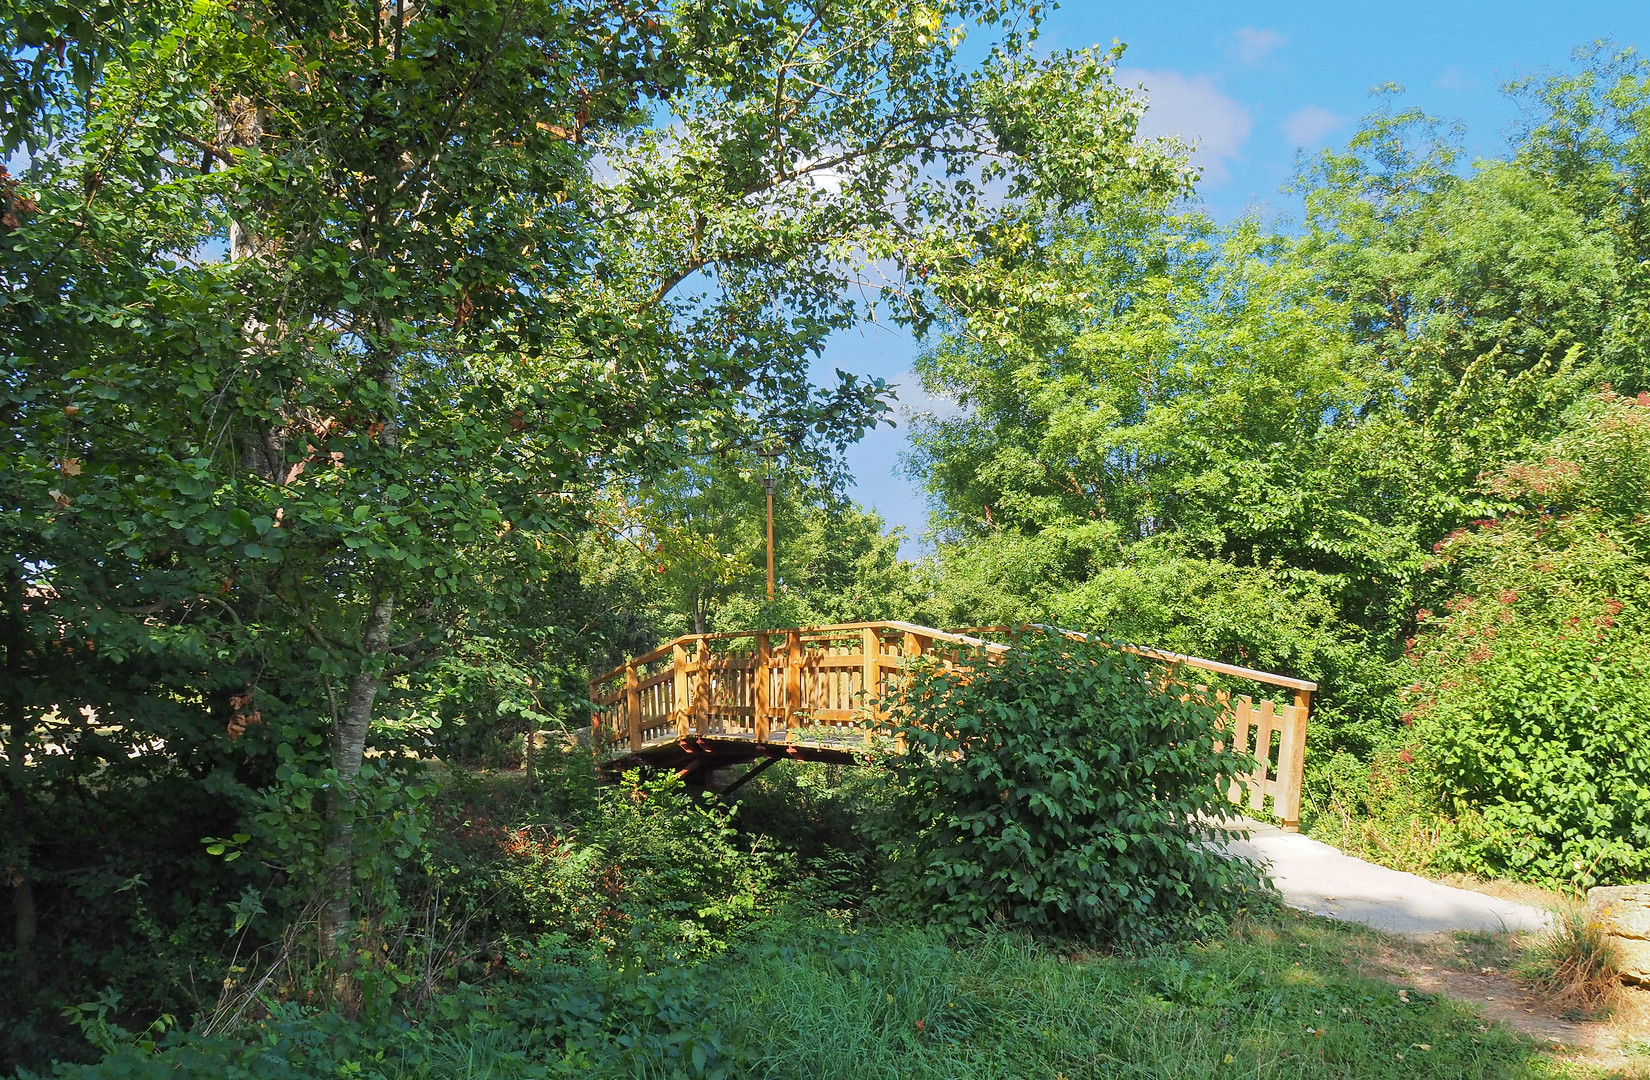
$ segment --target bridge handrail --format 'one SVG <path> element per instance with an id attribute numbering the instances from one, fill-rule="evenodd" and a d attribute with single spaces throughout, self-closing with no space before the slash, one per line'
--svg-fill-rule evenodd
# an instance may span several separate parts
<path id="1" fill-rule="evenodd" d="M 1132 654 L 1291 689 L 1315 693 L 1319 685 L 1314 682 L 1203 658 L 1144 646 L 1122 645 L 1121 650 Z M 1003 626 L 966 627 L 952 632 L 962 634 L 1011 633 L 1028 629 L 1045 631 L 1085 641 L 1101 641 L 1096 635 L 1040 623 L 1028 623 L 1021 627 Z"/>
<path id="2" fill-rule="evenodd" d="M 945 631 L 896 620 L 884 620 L 792 628 L 776 628 L 681 635 L 604 673 L 589 680 L 592 685 L 622 676 L 629 665 L 643 666 L 671 655 L 675 647 L 688 645 L 699 641 L 734 640 L 764 635 L 777 636 L 798 632 L 804 636 L 834 634 L 867 629 L 888 629 L 994 651 L 1006 650 L 1008 646 L 971 636 L 964 631 Z"/>
<path id="3" fill-rule="evenodd" d="M 869 745 L 878 722 L 888 719 L 885 702 L 896 699 L 905 662 L 948 644 L 999 655 L 1012 647 L 981 635 L 1038 630 L 1080 640 L 1097 640 L 1092 634 L 1041 624 L 939 630 L 900 620 L 682 635 L 589 681 L 594 747 L 606 746 L 632 760 L 673 747 L 700 753 L 769 752 L 772 747 L 840 748 L 858 735 Z M 1170 665 L 1159 689 L 1207 696 L 1208 687 L 1188 685 L 1171 669 L 1186 666 L 1294 691 L 1292 704 L 1217 688 L 1211 699 L 1221 712 L 1213 739 L 1255 759 L 1258 769 L 1235 780 L 1227 797 L 1260 812 L 1270 798 L 1273 813 L 1289 828 L 1297 827 L 1301 803 L 1306 733 L 1316 682 L 1148 647 L 1115 645 L 1129 653 Z M 751 640 L 751 650 L 710 651 L 710 642 Z M 669 664 L 652 673 L 642 670 L 667 659 Z"/>

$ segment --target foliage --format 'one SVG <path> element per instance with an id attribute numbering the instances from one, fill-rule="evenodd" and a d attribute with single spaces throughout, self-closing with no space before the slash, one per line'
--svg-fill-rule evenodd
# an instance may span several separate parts
<path id="1" fill-rule="evenodd" d="M 1645 851 L 1650 847 L 1650 680 L 1650 557 L 1640 494 L 1650 482 L 1650 397 L 1641 402 L 1608 393 L 1578 408 L 1574 421 L 1539 460 L 1505 466 L 1486 485 L 1524 503 L 1521 511 L 1473 525 L 1439 542 L 1439 558 L 1458 571 L 1461 589 L 1437 615 L 1427 611 L 1411 651 L 1418 679 L 1411 688 L 1414 759 L 1433 775 L 1448 808 L 1475 826 L 1458 847 L 1465 868 L 1482 873 L 1507 873 L 1584 887 L 1602 880 L 1641 880 L 1650 870 Z"/>
<path id="2" fill-rule="evenodd" d="M 599 517 L 600 529 L 585 541 L 580 575 L 609 589 L 634 622 L 638 652 L 679 634 L 930 616 L 929 589 L 914 565 L 899 558 L 900 532 L 887 533 L 883 520 L 832 491 L 827 477 L 803 463 L 786 461 L 775 466 L 775 597 L 766 598 L 764 465 L 757 456 L 731 453 L 721 458 L 692 459 L 669 471 L 608 494 Z M 609 668 L 622 661 L 619 651 L 612 651 Z"/>
<path id="3" fill-rule="evenodd" d="M 1218 852 L 1210 843 L 1227 834 L 1221 824 L 1232 815 L 1225 789 L 1254 763 L 1233 751 L 1212 747 L 1217 711 L 1212 702 L 1160 691 L 1161 673 L 1111 644 L 1030 634 L 999 656 L 974 655 L 965 670 L 934 666 L 917 671 L 895 722 L 910 751 L 889 759 L 901 786 L 888 841 L 896 903 L 951 925 L 1013 924 L 1072 939 L 1137 941 L 1211 933 L 1229 913 L 1258 898 L 1261 878 L 1251 865 Z"/>
<path id="4" fill-rule="evenodd" d="M 418 783 L 397 762 L 412 747 L 482 755 L 515 731 L 565 714 L 585 661 L 653 629 L 615 614 L 635 593 L 584 577 L 581 561 L 607 491 L 632 492 L 696 456 L 741 452 L 770 435 L 835 491 L 842 447 L 888 414 L 887 387 L 851 373 L 814 387 L 808 365 L 828 335 L 876 311 L 920 331 L 945 310 L 985 310 L 990 298 L 957 286 L 979 253 L 1052 207 L 1172 196 L 1189 178 L 1177 155 L 1135 139 L 1139 104 L 1110 81 L 1112 54 L 1036 52 L 1036 9 L 967 0 L 895 10 L 876 3 L 746 5 L 464 0 L 447 5 L 181 3 L 7 6 L 24 32 L 0 45 L 8 146 L 29 145 L 19 176 L 0 175 L 0 356 L 3 631 L 7 878 L 21 912 L 11 954 L 24 981 L 41 971 L 38 922 L 65 914 L 32 899 L 51 808 L 144 773 L 178 769 L 225 804 L 200 833 L 225 839 L 223 873 L 269 898 L 265 944 L 282 918 L 319 917 L 347 999 L 353 934 L 372 942 L 408 909 L 392 887 L 403 847 L 419 848 Z M 110 722 L 44 767 L 55 721 L 85 706 Z"/>
<path id="5" fill-rule="evenodd" d="M 402 1079 L 661 1076 L 905 1080 L 965 1076 L 999 1079 L 1060 1075 L 1079 1080 L 1118 1074 L 1178 1080 L 1306 1074 L 1331 1080 L 1530 1080 L 1561 1075 L 1585 1080 L 1601 1073 L 1567 1069 L 1501 1026 L 1490 1028 L 1460 1004 L 1360 977 L 1348 960 L 1370 946 L 1353 930 L 1328 924 L 1241 925 L 1223 942 L 1161 950 L 1135 958 L 1057 955 L 1006 932 L 978 935 L 956 948 L 923 928 L 852 928 L 838 921 L 792 920 L 762 925 L 726 954 L 688 966 L 595 960 L 552 937 L 523 947 L 499 980 L 445 992 L 415 1017 L 353 1023 L 325 1012 L 287 1006 L 238 1032 L 213 1038 L 179 1034 L 147 1035 L 116 1045 L 101 1064 L 61 1068 L 65 1080 L 140 1080 L 184 1073 L 271 1080 L 322 1074 Z"/>
<path id="6" fill-rule="evenodd" d="M 1650 64 L 1631 50 L 1599 47 L 1580 53 L 1576 70 L 1509 85 L 1529 117 L 1502 155 L 1467 163 L 1458 127 L 1407 107 L 1391 87 L 1349 143 L 1305 162 L 1291 189 L 1305 210 L 1300 224 L 1241 220 L 1222 228 L 1186 207 L 1140 200 L 1123 213 L 1075 208 L 1045 229 L 1035 250 L 1001 249 L 988 269 L 1016 283 L 1024 302 L 1014 322 L 958 318 L 918 364 L 926 388 L 961 407 L 918 426 L 911 466 L 933 498 L 938 605 L 953 624 L 1047 621 L 1307 677 L 1320 684 L 1307 756 L 1308 806 L 1327 827 L 1388 859 L 1542 878 L 1642 875 L 1637 817 L 1644 768 L 1636 753 L 1606 750 L 1640 745 L 1637 637 L 1627 578 L 1637 581 L 1638 541 L 1585 505 L 1544 526 L 1545 501 L 1485 475 L 1618 452 L 1620 439 L 1575 418 L 1602 389 L 1630 396 L 1650 387 L 1643 333 L 1650 305 L 1644 196 L 1650 161 Z M 1495 601 L 1437 619 L 1446 602 L 1540 593 L 1533 567 L 1573 543 L 1571 607 L 1519 607 L 1489 654 L 1471 664 Z M 1565 631 L 1569 618 L 1617 620 L 1593 651 Z M 1480 535 L 1483 521 L 1506 521 L 1504 558 Z M 1643 500 L 1632 469 L 1622 474 L 1615 505 Z M 1412 669 L 1406 640 L 1441 654 Z M 1421 731 L 1413 706 L 1436 706 L 1436 724 Z"/>

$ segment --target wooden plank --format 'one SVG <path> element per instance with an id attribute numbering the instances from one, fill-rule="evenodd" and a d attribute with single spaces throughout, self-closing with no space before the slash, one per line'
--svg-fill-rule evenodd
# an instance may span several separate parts
<path id="1" fill-rule="evenodd" d="M 709 649 L 704 637 L 697 638 L 696 653 L 697 664 L 694 673 L 693 701 L 692 705 L 695 728 L 700 737 L 709 734 L 712 707 L 711 668 Z"/>
<path id="2" fill-rule="evenodd" d="M 768 634 L 759 634 L 757 640 L 756 666 L 754 670 L 756 680 L 753 696 L 753 706 L 756 741 L 763 743 L 768 742 L 770 736 L 771 688 L 770 660 L 771 644 Z"/>
<path id="3" fill-rule="evenodd" d="M 685 647 L 679 642 L 672 647 L 672 689 L 671 712 L 675 718 L 678 737 L 685 737 L 689 732 L 690 715 L 687 707 L 690 697 L 687 664 L 687 653 Z"/>
<path id="4" fill-rule="evenodd" d="M 628 734 L 632 750 L 640 750 L 642 742 L 642 728 L 641 705 L 636 666 L 633 662 L 625 666 L 625 706 Z"/>
<path id="5" fill-rule="evenodd" d="M 1272 793 L 1269 777 L 1272 773 L 1271 748 L 1271 738 L 1276 728 L 1275 706 L 1270 699 L 1263 699 L 1259 704 L 1254 745 L 1254 755 L 1260 763 L 1260 782 L 1251 788 L 1249 800 L 1250 809 L 1259 812 L 1264 812 L 1264 797 Z"/>
<path id="6" fill-rule="evenodd" d="M 643 676 L 639 675 L 638 686 L 643 692 L 647 692 L 662 684 L 670 684 L 674 677 L 674 669 L 667 668 L 662 671 L 649 675 Z"/>
<path id="7" fill-rule="evenodd" d="M 797 721 L 797 713 L 802 709 L 802 667 L 804 659 L 801 632 L 797 630 L 786 631 L 785 704 L 784 719 L 788 742 L 793 740 Z"/>
<path id="8" fill-rule="evenodd" d="M 861 630 L 861 677 L 864 713 L 867 724 L 863 740 L 868 747 L 873 739 L 873 725 L 877 719 L 877 687 L 880 671 L 878 656 L 880 649 L 880 637 L 876 630 L 868 627 Z"/>
<path id="9" fill-rule="evenodd" d="M 1281 687 L 1314 691 L 1319 687 L 1314 682 L 1224 663 L 1199 657 L 1146 647 L 1127 645 L 1121 647 L 1123 651 L 1146 658 L 1154 659 L 1235 676 Z M 1030 628 L 1058 634 L 1081 640 L 1095 640 L 1093 635 L 1043 624 L 1027 624 Z"/>
<path id="10" fill-rule="evenodd" d="M 1283 752 L 1280 756 L 1279 781 L 1283 788 L 1282 807 L 1277 813 L 1286 829 L 1298 832 L 1302 793 L 1306 741 L 1312 695 L 1310 691 L 1296 691 L 1294 706 L 1288 707 L 1292 723 L 1285 733 Z M 1282 758 L 1287 754 L 1288 764 L 1287 769 Z"/>
<path id="11" fill-rule="evenodd" d="M 1250 731 L 1252 720 L 1252 699 L 1246 695 L 1238 696 L 1232 719 L 1232 749 L 1240 754 L 1248 754 L 1250 746 Z M 1234 780 L 1229 789 L 1228 800 L 1241 806 L 1245 795 L 1243 787 Z"/>
<path id="12" fill-rule="evenodd" d="M 864 665 L 864 655 L 859 652 L 812 653 L 810 666 L 819 671 L 855 671 Z"/>

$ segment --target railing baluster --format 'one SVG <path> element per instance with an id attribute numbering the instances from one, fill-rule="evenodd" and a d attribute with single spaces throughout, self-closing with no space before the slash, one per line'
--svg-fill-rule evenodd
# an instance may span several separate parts
<path id="1" fill-rule="evenodd" d="M 642 749 L 642 729 L 641 700 L 636 665 L 633 661 L 626 664 L 624 696 L 626 719 L 631 750 L 636 751 Z"/>
<path id="2" fill-rule="evenodd" d="M 800 630 L 787 630 L 786 635 L 785 703 L 785 724 L 788 742 L 793 741 L 796 725 L 796 714 L 802 709 L 802 684 L 803 644 Z"/>
<path id="3" fill-rule="evenodd" d="M 710 651 L 705 636 L 701 635 L 697 638 L 696 654 L 697 666 L 695 677 L 693 711 L 696 731 L 701 736 L 707 736 L 712 705 L 711 692 Z"/>

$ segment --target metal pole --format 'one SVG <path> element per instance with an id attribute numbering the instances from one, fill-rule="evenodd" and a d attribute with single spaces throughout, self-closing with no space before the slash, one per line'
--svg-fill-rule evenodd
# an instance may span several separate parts
<path id="1" fill-rule="evenodd" d="M 773 494 L 771 486 L 766 496 L 767 518 L 767 599 L 771 602 L 774 598 L 774 542 L 773 519 Z"/>

